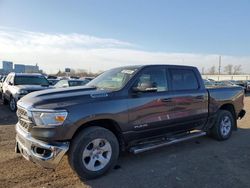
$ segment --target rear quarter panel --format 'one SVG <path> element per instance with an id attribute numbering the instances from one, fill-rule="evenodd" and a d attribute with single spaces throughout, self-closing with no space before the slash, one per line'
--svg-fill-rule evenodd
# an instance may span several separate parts
<path id="1" fill-rule="evenodd" d="M 212 88 L 208 89 L 209 97 L 210 95 L 209 104 L 209 113 L 210 115 L 214 115 L 222 105 L 227 104 L 231 104 L 234 106 L 236 115 L 236 117 L 239 113 L 244 107 L 244 89 L 240 87 L 224 87 L 222 88 Z"/>

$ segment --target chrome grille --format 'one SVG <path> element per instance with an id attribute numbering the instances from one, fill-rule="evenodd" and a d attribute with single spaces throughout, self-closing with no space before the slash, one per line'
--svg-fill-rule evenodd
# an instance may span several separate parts
<path id="1" fill-rule="evenodd" d="M 22 119 L 21 120 L 20 118 L 19 123 L 24 129 L 28 130 L 30 125 L 31 124 L 27 122 Z"/>
<path id="2" fill-rule="evenodd" d="M 28 115 L 27 111 L 21 108 L 18 108 L 17 111 L 17 116 L 20 117 L 18 116 L 23 116 L 28 117 Z"/>
<path id="3" fill-rule="evenodd" d="M 33 124 L 32 120 L 28 117 L 28 113 L 25 109 L 18 107 L 17 112 L 18 120 L 19 124 L 24 130 L 29 132 L 30 128 L 32 128 Z"/>

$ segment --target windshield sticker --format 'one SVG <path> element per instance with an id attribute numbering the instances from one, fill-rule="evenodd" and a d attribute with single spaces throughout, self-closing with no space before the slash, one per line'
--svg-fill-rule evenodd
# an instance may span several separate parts
<path id="1" fill-rule="evenodd" d="M 132 74 L 136 71 L 134 70 L 122 70 L 121 73 L 128 74 Z"/>

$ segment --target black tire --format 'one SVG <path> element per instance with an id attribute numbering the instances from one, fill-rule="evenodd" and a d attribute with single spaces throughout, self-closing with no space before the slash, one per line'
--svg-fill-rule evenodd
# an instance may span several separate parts
<path id="1" fill-rule="evenodd" d="M 104 128 L 95 126 L 94 127 L 90 127 L 83 130 L 75 137 L 70 145 L 70 149 L 68 155 L 68 157 L 69 163 L 72 168 L 82 180 L 89 179 L 93 179 L 98 177 L 104 174 L 109 170 L 114 167 L 117 161 L 119 154 L 119 144 L 117 139 L 115 135 L 110 131 Z M 100 147 L 100 143 L 98 147 L 100 149 L 106 145 L 111 147 L 111 155 L 109 152 L 109 158 L 108 162 L 104 167 L 100 169 L 95 171 L 93 170 L 89 170 L 86 163 L 91 163 L 91 159 L 96 161 L 92 164 L 94 164 L 93 166 L 99 162 L 99 164 L 103 164 L 97 160 L 99 160 L 99 158 L 95 160 L 93 152 L 95 151 L 94 146 L 93 142 L 97 140 L 105 140 L 106 144 Z M 86 157 L 86 155 L 84 159 L 83 155 L 85 151 L 91 151 L 92 153 L 91 157 Z M 96 155 L 98 155 L 102 157 L 104 153 L 100 153 Z M 91 146 L 93 146 L 92 150 Z"/>
<path id="2" fill-rule="evenodd" d="M 236 121 L 231 112 L 230 112 L 226 110 L 219 110 L 218 113 L 217 119 L 214 125 L 211 130 L 211 136 L 216 139 L 220 141 L 226 140 L 230 138 L 232 134 L 232 131 L 235 126 L 235 123 Z"/>
<path id="3" fill-rule="evenodd" d="M 8 103 L 7 99 L 5 98 L 3 92 L 2 94 L 2 100 L 4 105 L 7 105 Z"/>
<path id="4" fill-rule="evenodd" d="M 16 103 L 15 97 L 14 99 L 11 95 L 9 103 L 9 108 L 12 112 L 16 112 L 17 108 Z"/>

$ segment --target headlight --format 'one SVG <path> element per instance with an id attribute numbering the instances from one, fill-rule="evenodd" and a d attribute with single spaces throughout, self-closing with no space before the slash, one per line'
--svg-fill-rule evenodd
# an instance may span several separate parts
<path id="1" fill-rule="evenodd" d="M 55 126 L 62 125 L 66 119 L 68 113 L 66 111 L 54 112 L 45 112 L 33 111 L 32 114 L 32 116 L 34 120 L 36 125 L 39 126 Z"/>
<path id="2" fill-rule="evenodd" d="M 26 90 L 20 90 L 16 93 L 19 94 L 23 94 L 21 95 L 28 94 L 28 91 Z"/>

